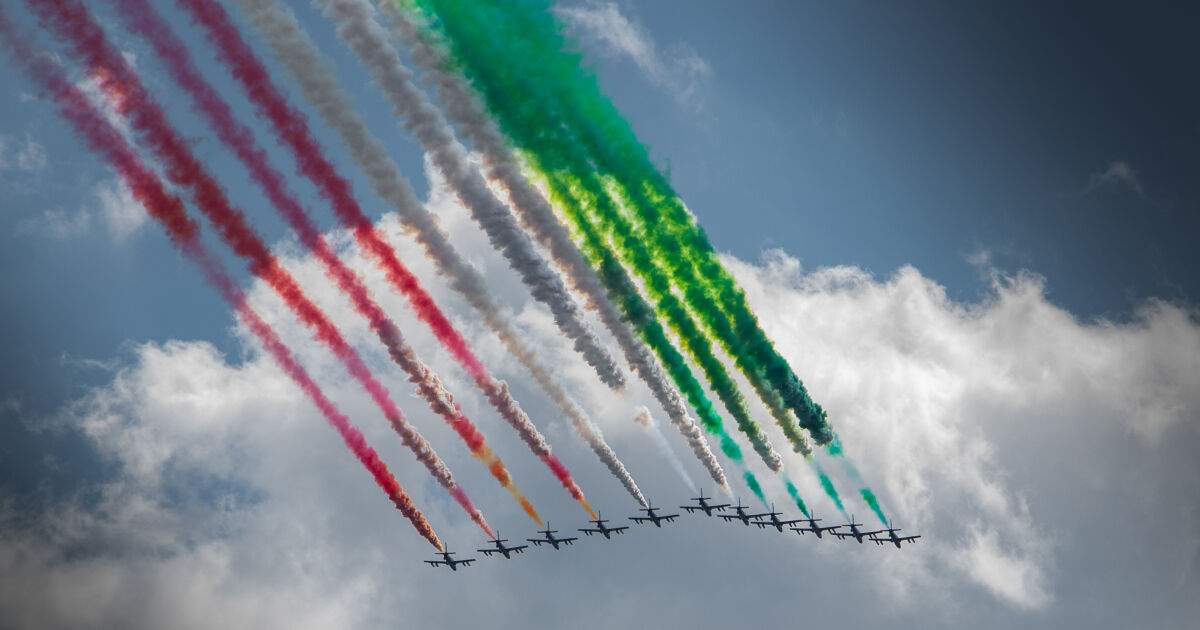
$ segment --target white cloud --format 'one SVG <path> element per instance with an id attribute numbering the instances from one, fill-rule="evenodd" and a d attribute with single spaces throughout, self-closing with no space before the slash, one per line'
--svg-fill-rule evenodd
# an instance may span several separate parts
<path id="1" fill-rule="evenodd" d="M 44 170 L 48 164 L 48 158 L 44 146 L 27 134 L 25 143 L 18 152 L 16 157 L 18 169 L 28 172 L 34 172 Z"/>
<path id="2" fill-rule="evenodd" d="M 777 251 L 757 265 L 727 258 L 767 331 L 826 409 L 855 461 L 899 526 L 924 538 L 904 551 L 766 532 L 695 516 L 662 531 L 641 527 L 614 541 L 587 541 L 558 553 L 535 550 L 511 561 L 489 560 L 454 574 L 419 565 L 430 549 L 395 512 L 301 394 L 248 340 L 245 361 L 233 361 L 204 342 L 142 343 L 108 383 L 69 405 L 61 413 L 117 471 L 80 489 L 79 497 L 18 513 L 0 524 L 0 617 L 35 627 L 373 627 L 392 624 L 457 626 L 622 627 L 636 623 L 706 626 L 806 623 L 948 627 L 1060 626 L 1101 602 L 1134 610 L 1154 595 L 1147 619 L 1173 619 L 1195 609 L 1195 553 L 1200 512 L 1187 497 L 1199 496 L 1200 327 L 1192 310 L 1151 301 L 1127 323 L 1081 322 L 1046 301 L 1040 277 L 995 275 L 990 297 L 976 304 L 953 303 L 938 284 L 909 267 L 882 281 L 853 266 L 807 271 Z M 432 204 L 443 227 L 465 245 L 539 347 L 595 417 L 648 496 L 665 505 L 690 495 L 630 417 L 634 405 L 656 406 L 636 383 L 626 399 L 616 399 L 592 377 L 435 177 Z M 376 448 L 446 541 L 465 553 L 481 538 L 405 450 L 366 398 L 269 292 L 256 283 L 251 300 Z M 313 261 L 290 252 L 284 263 L 344 330 L 495 526 L 517 540 L 534 529 L 447 428 L 408 394 L 407 384 Z M 471 388 L 468 381 L 342 233 L 332 237 L 425 359 L 435 367 L 544 516 L 563 532 L 583 525 L 581 512 Z M 390 215 L 379 224 L 492 369 L 513 384 L 519 398 L 598 508 L 619 521 L 633 506 L 470 312 L 443 284 Z M 800 460 L 788 460 L 806 499 L 829 523 L 839 518 Z M 834 462 L 826 462 L 861 522 L 868 515 Z M 1113 532 L 1141 532 L 1133 545 L 1114 545 Z M 592 614 L 579 614 L 581 592 L 596 600 Z M 782 492 L 768 485 L 772 500 L 784 506 Z"/>
<path id="3" fill-rule="evenodd" d="M 680 103 L 696 106 L 697 91 L 711 74 L 711 66 L 687 43 L 677 43 L 669 46 L 664 54 L 660 54 L 657 46 L 642 26 L 626 17 L 615 3 L 590 0 L 581 6 L 557 6 L 555 12 L 569 23 L 572 32 L 579 35 L 584 43 L 598 46 L 604 55 L 615 57 L 628 57 L 651 82 L 671 92 Z"/>
<path id="4" fill-rule="evenodd" d="M 119 178 L 97 184 L 93 192 L 97 198 L 99 215 L 104 221 L 110 235 L 116 241 L 121 242 L 138 231 L 147 223 L 148 216 L 144 208 L 132 197 L 132 192 Z"/>
<path id="5" fill-rule="evenodd" d="M 969 531 L 970 540 L 956 556 L 958 567 L 976 581 L 993 591 L 997 596 L 1022 608 L 1034 609 L 1045 607 L 1049 599 L 1044 571 L 1039 562 L 1031 562 L 1030 559 L 1048 551 L 1035 537 L 1027 540 L 1027 548 L 1013 550 L 999 541 L 999 535 L 995 530 L 976 527 Z"/>
<path id="6" fill-rule="evenodd" d="M 70 212 L 55 208 L 44 211 L 39 215 L 22 220 L 17 227 L 18 233 L 42 235 L 57 240 L 69 240 L 87 234 L 92 224 L 92 213 L 86 210 Z"/>
<path id="7" fill-rule="evenodd" d="M 993 274 L 993 298 L 979 305 L 958 304 L 948 300 L 942 288 L 910 267 L 883 283 L 857 268 L 839 267 L 804 273 L 795 260 L 775 252 L 764 270 L 729 259 L 770 335 L 800 371 L 863 466 L 867 480 L 883 480 L 885 503 L 918 531 L 939 539 L 918 561 L 892 567 L 897 594 L 918 588 L 908 582 L 922 575 L 943 576 L 926 583 L 947 589 L 955 578 L 944 569 L 958 570 L 999 598 L 1022 607 L 1043 607 L 1055 597 L 1049 574 L 1055 554 L 1053 530 L 1043 510 L 1027 508 L 1027 497 L 1036 488 L 1013 486 L 1003 447 L 1045 451 L 1055 458 L 1054 445 L 1010 437 L 1043 422 L 1067 441 L 1072 433 L 1113 432 L 1122 440 L 1135 436 L 1151 453 L 1166 432 L 1195 442 L 1200 404 L 1200 332 L 1193 312 L 1160 302 L 1147 303 L 1129 324 L 1079 322 L 1045 300 L 1043 280 L 1028 273 L 1010 277 Z M 1111 464 L 1096 453 L 1084 452 L 1070 464 L 1107 471 Z M 1042 470 L 1048 477 L 1040 483 L 1056 484 L 1060 460 Z M 1063 452 L 1076 451 L 1068 441 Z"/>
<path id="8" fill-rule="evenodd" d="M 92 190 L 93 197 L 84 201 L 83 207 L 71 213 L 57 208 L 44 211 L 39 215 L 24 220 L 18 224 L 18 231 L 27 234 L 37 234 L 57 240 L 69 240 L 90 235 L 96 222 L 102 222 L 112 240 L 117 243 L 121 243 L 141 229 L 149 221 L 145 209 L 132 197 L 132 193 L 122 181 L 116 178 L 98 183 Z"/>
<path id="9" fill-rule="evenodd" d="M 1141 197 L 1146 197 L 1136 171 L 1126 162 L 1122 161 L 1112 161 L 1106 170 L 1092 173 L 1084 192 L 1091 192 L 1103 187 L 1118 185 L 1123 185 Z"/>
<path id="10" fill-rule="evenodd" d="M 23 143 L 0 134 L 0 171 L 15 169 L 27 173 L 34 173 L 44 171 L 50 165 L 45 147 L 26 132 Z"/>

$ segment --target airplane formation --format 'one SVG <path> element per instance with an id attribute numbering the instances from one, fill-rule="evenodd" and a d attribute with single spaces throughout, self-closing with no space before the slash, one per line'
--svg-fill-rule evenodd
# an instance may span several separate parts
<path id="1" fill-rule="evenodd" d="M 855 522 L 852 515 L 849 523 L 829 526 L 817 525 L 822 519 L 815 517 L 781 520 L 782 513 L 775 511 L 773 503 L 769 512 L 749 513 L 749 506 L 742 505 L 739 498 L 738 505 L 709 503 L 712 497 L 705 497 L 702 491 L 699 497 L 691 498 L 696 504 L 679 506 L 689 514 L 700 512 L 710 517 L 715 515 L 729 522 L 739 521 L 748 526 L 753 524 L 762 529 L 771 527 L 782 533 L 785 527 L 800 534 L 813 533 L 819 538 L 829 532 L 840 540 L 853 539 L 862 544 L 866 539 L 882 546 L 890 544 L 900 549 L 903 543 L 914 543 L 921 535 L 899 536 L 900 528 L 895 528 L 889 520 L 886 528 L 873 531 L 862 531 L 863 524 Z M 660 528 L 678 518 L 679 514 L 657 514 L 660 509 L 650 505 L 640 510 L 646 515 L 627 517 L 638 524 L 651 523 Z M 558 530 L 551 530 L 547 521 L 547 529 L 537 531 L 543 537 L 526 539 L 535 546 L 548 545 L 557 550 L 562 546 L 570 546 L 578 537 L 556 537 Z M 577 529 L 588 536 L 601 535 L 608 539 L 629 529 L 629 526 L 611 527 L 601 513 L 596 520 L 589 521 L 594 527 Z M 507 539 L 496 538 L 488 541 L 495 547 L 476 550 L 488 557 L 498 553 L 508 559 L 514 554 L 522 553 L 529 545 L 506 546 Z M 454 552 L 445 551 L 438 554 L 440 559 L 423 561 L 434 567 L 443 565 L 457 572 L 458 565 L 467 566 L 476 559 L 453 559 Z M 718 513 L 732 509 L 732 514 Z"/>

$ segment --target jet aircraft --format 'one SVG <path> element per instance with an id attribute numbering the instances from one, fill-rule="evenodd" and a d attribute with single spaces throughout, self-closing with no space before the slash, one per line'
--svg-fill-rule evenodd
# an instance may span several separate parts
<path id="1" fill-rule="evenodd" d="M 750 506 L 745 506 L 741 504 L 739 498 L 737 506 L 732 506 L 737 514 L 719 514 L 719 516 L 727 521 L 739 520 L 748 527 L 752 519 L 760 518 L 769 514 L 764 513 L 750 514 L 745 511 Z"/>
<path id="2" fill-rule="evenodd" d="M 762 515 L 770 518 L 765 521 L 753 521 L 759 528 L 774 527 L 782 534 L 784 527 L 796 523 L 801 522 L 803 519 L 790 520 L 784 521 L 778 518 L 781 513 L 775 512 L 773 504 L 771 505 L 772 511 Z"/>
<path id="3" fill-rule="evenodd" d="M 822 532 L 831 531 L 835 530 L 839 526 L 817 526 L 815 522 L 823 519 L 815 518 L 815 511 L 812 517 L 804 519 L 798 519 L 797 522 L 808 523 L 808 526 L 792 527 L 790 529 L 797 532 L 802 535 L 807 532 L 815 533 L 818 538 L 822 538 Z"/>
<path id="4" fill-rule="evenodd" d="M 426 563 L 433 567 L 440 565 L 446 565 L 452 570 L 457 571 L 457 566 L 460 565 L 468 566 L 476 559 L 466 559 L 456 560 L 451 557 L 455 553 L 448 551 L 441 552 L 442 560 L 425 560 Z"/>
<path id="5" fill-rule="evenodd" d="M 539 546 L 542 544 L 550 544 L 555 550 L 559 550 L 559 545 L 571 545 L 573 541 L 579 540 L 577 537 L 561 538 L 556 538 L 554 535 L 558 530 L 539 530 L 538 533 L 544 534 L 546 538 L 527 539 L 528 542 L 534 543 L 535 546 Z M 549 524 L 547 521 L 547 528 Z"/>
<path id="6" fill-rule="evenodd" d="M 831 532 L 840 539 L 855 538 L 861 545 L 864 538 L 868 538 L 885 530 L 879 530 L 868 532 L 863 532 L 857 529 L 864 524 L 854 522 L 854 518 L 852 514 L 850 523 L 837 526 L 838 527 L 846 527 L 850 528 L 850 532 L 840 532 L 835 530 Z"/>
<path id="7" fill-rule="evenodd" d="M 647 516 L 639 517 L 628 517 L 633 521 L 640 524 L 648 521 L 653 522 L 655 526 L 661 528 L 661 522 L 670 522 L 679 516 L 678 514 L 668 515 L 658 515 L 654 512 L 659 509 L 652 506 L 652 503 L 648 508 L 644 508 L 640 511 L 646 511 Z"/>
<path id="8" fill-rule="evenodd" d="M 889 520 L 888 528 L 877 533 L 887 532 L 887 536 L 878 538 L 873 534 L 870 539 L 878 545 L 885 545 L 889 543 L 894 544 L 897 548 L 901 548 L 901 543 L 906 542 L 912 543 L 917 539 L 922 537 L 920 535 L 906 536 L 897 536 L 896 532 L 902 531 L 898 528 L 891 527 L 891 523 Z"/>
<path id="9" fill-rule="evenodd" d="M 600 518 L 590 521 L 596 524 L 596 528 L 582 528 L 578 530 L 589 536 L 593 534 L 601 534 L 607 539 L 611 539 L 611 534 L 617 533 L 618 534 L 630 528 L 628 526 L 614 527 L 609 527 L 603 524 L 610 521 Z"/>
<path id="10" fill-rule="evenodd" d="M 707 502 L 708 499 L 712 499 L 714 497 L 704 497 L 703 492 L 700 492 L 700 497 L 690 499 L 696 501 L 700 505 L 691 505 L 679 506 L 690 514 L 696 511 L 702 511 L 708 516 L 712 516 L 714 510 L 721 511 L 731 506 L 728 504 L 724 504 L 714 505 Z"/>
<path id="11" fill-rule="evenodd" d="M 493 549 L 478 549 L 478 551 L 489 557 L 493 554 L 498 553 L 503 555 L 506 559 L 510 559 L 512 553 L 522 553 L 529 545 L 523 545 L 508 547 L 503 544 L 509 539 L 497 539 L 488 540 L 497 547 Z"/>

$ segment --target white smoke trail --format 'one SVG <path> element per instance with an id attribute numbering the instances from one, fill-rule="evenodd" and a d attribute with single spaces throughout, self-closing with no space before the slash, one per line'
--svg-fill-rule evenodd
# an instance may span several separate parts
<path id="1" fill-rule="evenodd" d="M 339 136 L 354 160 L 366 174 L 373 190 L 396 209 L 400 219 L 425 249 L 427 255 L 455 289 L 475 308 L 512 355 L 531 373 L 538 384 L 562 410 L 576 431 L 629 492 L 641 505 L 647 505 L 634 480 L 592 423 L 523 340 L 511 322 L 493 301 L 482 277 L 452 246 L 432 215 L 418 200 L 396 164 L 387 155 L 381 144 L 373 137 L 349 100 L 337 85 L 333 71 L 301 29 L 294 16 L 272 0 L 237 0 L 248 21 L 264 35 L 277 60 L 299 86 L 303 95 L 320 113 L 327 123 Z"/>
<path id="2" fill-rule="evenodd" d="M 405 129 L 412 133 L 476 222 L 483 228 L 491 243 L 518 273 L 534 297 L 550 309 L 559 328 L 574 343 L 574 347 L 608 387 L 619 390 L 625 386 L 624 377 L 616 363 L 594 334 L 560 278 L 539 254 L 508 208 L 494 195 L 441 113 L 413 83 L 411 71 L 403 64 L 386 33 L 374 18 L 374 10 L 366 0 L 318 0 L 326 15 L 336 23 L 338 35 L 369 72 L 394 108 L 393 114 L 403 120 Z"/>
<path id="3" fill-rule="evenodd" d="M 696 457 L 720 487 L 727 487 L 725 473 L 714 456 L 702 431 L 690 415 L 678 389 L 665 375 L 657 359 L 622 320 L 620 312 L 607 297 L 603 285 L 541 194 L 523 175 L 519 162 L 505 143 L 504 138 L 471 90 L 458 78 L 442 71 L 446 58 L 442 50 L 424 40 L 410 17 L 389 0 L 380 0 L 379 5 L 395 36 L 411 49 L 413 61 L 425 71 L 425 80 L 437 86 L 436 98 L 443 103 L 449 116 L 482 156 L 489 178 L 500 183 L 507 193 L 524 227 L 540 241 L 575 290 L 585 296 L 587 306 L 595 312 L 617 341 L 630 367 L 647 385 L 673 424 L 685 438 Z"/>
<path id="4" fill-rule="evenodd" d="M 687 472 L 683 464 L 671 449 L 660 429 L 658 424 L 654 419 L 649 410 L 645 406 L 640 406 L 635 409 L 634 420 L 647 431 L 654 443 L 676 471 L 683 479 L 690 489 L 694 492 L 698 489 L 695 483 Z"/>

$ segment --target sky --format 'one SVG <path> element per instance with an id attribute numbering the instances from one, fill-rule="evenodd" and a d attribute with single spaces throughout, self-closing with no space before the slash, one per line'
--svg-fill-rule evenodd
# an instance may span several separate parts
<path id="1" fill-rule="evenodd" d="M 488 559 L 455 573 L 422 565 L 431 550 L 376 490 L 321 418 L 95 155 L 89 154 L 8 57 L 0 67 L 0 130 L 0 301 L 0 627 L 378 627 L 386 624 L 602 627 L 813 623 L 847 626 L 1189 628 L 1200 608 L 1200 331 L 1194 243 L 1199 220 L 1200 90 L 1187 76 L 1200 54 L 1189 29 L 1197 15 L 1178 3 L 1116 4 L 767 3 L 584 1 L 561 2 L 555 9 L 611 97 L 707 232 L 768 333 L 830 417 L 859 468 L 898 527 L 924 538 L 900 551 L 769 531 L 689 515 L 659 530 L 640 525 L 611 541 L 586 539 L 560 553 L 538 548 L 510 561 Z M 317 8 L 289 2 L 373 130 L 443 226 L 603 432 L 649 499 L 673 512 L 694 494 L 632 418 L 638 404 L 649 407 L 691 478 L 709 493 L 703 472 L 640 383 L 621 399 L 599 383 L 476 226 Z M 145 43 L 123 29 L 111 2 L 87 1 L 170 115 L 317 303 L 329 313 L 505 538 L 526 539 L 535 528 L 418 398 L 350 308 L 203 123 Z M 623 523 L 636 507 L 517 364 L 437 273 L 247 23 L 238 21 L 390 241 L 492 369 L 505 380 L 604 517 Z M 586 525 L 582 513 L 534 461 L 299 177 L 289 179 L 322 228 L 479 426 L 542 514 L 563 533 Z M 404 449 L 357 386 L 265 287 L 223 253 L 258 309 L 376 448 L 451 547 L 473 557 L 483 538 Z M 214 83 L 285 174 L 296 170 L 194 28 L 173 5 L 162 9 Z M 807 502 L 829 523 L 841 518 L 802 460 L 784 455 Z M 63 51 L 18 2 L 5 10 L 45 47 Z M 872 526 L 867 507 L 849 497 L 847 509 Z M 830 467 L 844 495 L 854 495 L 847 477 Z M 787 496 L 768 482 L 769 499 L 785 506 Z"/>

